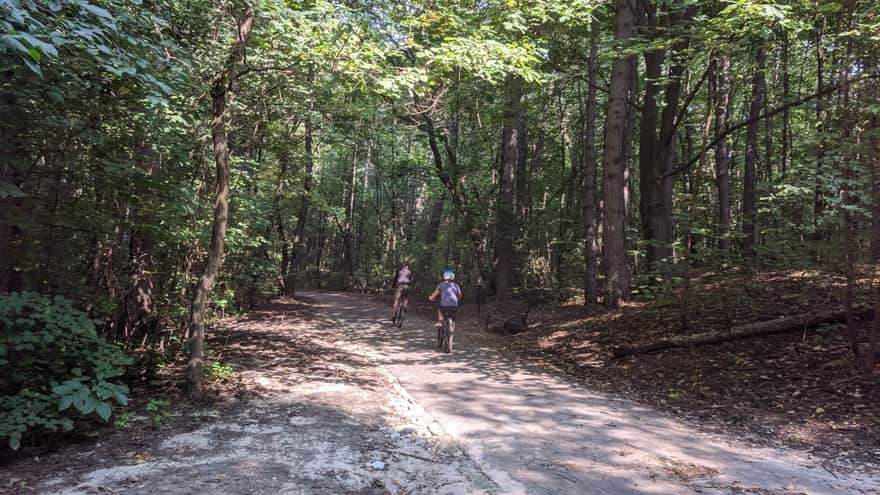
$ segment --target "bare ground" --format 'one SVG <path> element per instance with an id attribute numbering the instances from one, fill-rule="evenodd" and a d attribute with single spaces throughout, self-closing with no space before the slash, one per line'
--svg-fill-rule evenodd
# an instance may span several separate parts
<path id="1" fill-rule="evenodd" d="M 217 490 L 233 494 L 256 493 L 482 493 L 494 486 L 455 443 L 385 370 L 370 362 L 362 350 L 345 339 L 344 330 L 325 318 L 315 318 L 316 308 L 304 300 L 282 300 L 243 320 L 224 320 L 212 333 L 211 346 L 214 359 L 239 371 L 229 380 L 212 383 L 212 400 L 190 408 L 174 386 L 163 397 L 172 399 L 172 407 L 158 425 L 145 416 L 135 419 L 129 428 L 96 431 L 96 436 L 36 453 L 32 451 L 7 460 L 0 470 L 3 491 L 70 494 L 93 493 L 194 493 Z"/>

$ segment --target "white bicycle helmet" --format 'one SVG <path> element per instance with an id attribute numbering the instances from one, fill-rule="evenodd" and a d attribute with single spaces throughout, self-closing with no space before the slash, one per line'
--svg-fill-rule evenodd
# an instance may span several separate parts
<path id="1" fill-rule="evenodd" d="M 455 272 L 450 269 L 446 269 L 443 273 L 442 277 L 444 281 L 453 281 L 455 278 Z"/>

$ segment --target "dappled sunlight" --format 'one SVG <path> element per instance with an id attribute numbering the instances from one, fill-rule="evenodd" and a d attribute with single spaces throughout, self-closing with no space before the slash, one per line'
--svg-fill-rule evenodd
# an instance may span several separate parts
<path id="1" fill-rule="evenodd" d="M 345 321 L 354 340 L 373 349 L 372 357 L 401 379 L 401 384 L 432 412 L 451 433 L 464 441 L 475 458 L 494 466 L 515 463 L 517 481 L 570 489 L 574 486 L 609 489 L 614 493 L 668 493 L 681 483 L 704 488 L 786 486 L 813 493 L 836 493 L 834 476 L 802 468 L 812 462 L 802 454 L 769 448 L 749 448 L 720 435 L 696 431 L 664 414 L 630 402 L 587 390 L 544 372 L 523 359 L 501 354 L 487 346 L 470 344 L 467 331 L 456 337 L 456 350 L 449 355 L 438 352 L 431 323 L 413 314 L 400 330 L 385 322 L 385 308 L 366 303 L 352 305 L 350 296 L 333 292 L 316 295 L 332 318 Z M 577 353 L 584 366 L 601 365 L 592 352 Z M 589 342 L 578 345 L 580 351 L 592 349 Z M 558 330 L 553 335 L 564 338 L 570 333 Z"/>

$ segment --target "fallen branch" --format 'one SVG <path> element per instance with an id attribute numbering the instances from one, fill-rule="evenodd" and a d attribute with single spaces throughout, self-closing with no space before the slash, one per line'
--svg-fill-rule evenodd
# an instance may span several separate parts
<path id="1" fill-rule="evenodd" d="M 729 330 L 711 331 L 688 335 L 667 337 L 656 341 L 638 343 L 633 345 L 614 347 L 612 351 L 615 358 L 637 354 L 642 354 L 664 349 L 686 347 L 724 342 L 765 335 L 781 333 L 832 323 L 840 323 L 846 321 L 846 310 L 839 310 L 815 314 L 808 316 L 783 318 L 733 327 Z M 855 315 L 862 320 L 872 318 L 874 313 L 873 309 L 861 309 L 855 311 Z"/>

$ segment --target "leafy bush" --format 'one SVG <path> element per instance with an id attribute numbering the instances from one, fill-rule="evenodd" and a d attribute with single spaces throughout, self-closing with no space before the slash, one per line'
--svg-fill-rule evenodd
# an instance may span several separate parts
<path id="1" fill-rule="evenodd" d="M 70 301 L 61 297 L 54 298 L 31 292 L 0 294 L 0 439 L 8 439 L 9 446 L 16 450 L 26 432 L 70 430 L 75 426 L 71 414 L 76 411 L 83 415 L 95 415 L 107 422 L 112 412 L 112 401 L 125 405 L 128 399 L 128 387 L 110 380 L 121 375 L 131 360 L 122 351 L 99 336 L 96 331 L 96 323 L 84 313 L 73 308 Z"/>
<path id="2" fill-rule="evenodd" d="M 213 361 L 211 364 L 204 368 L 204 376 L 209 381 L 224 381 L 235 375 L 235 369 L 218 361 Z"/>

